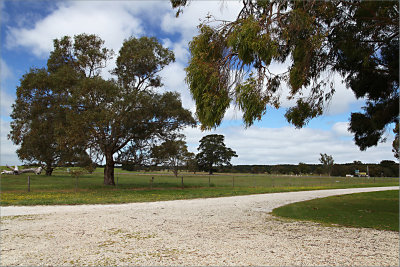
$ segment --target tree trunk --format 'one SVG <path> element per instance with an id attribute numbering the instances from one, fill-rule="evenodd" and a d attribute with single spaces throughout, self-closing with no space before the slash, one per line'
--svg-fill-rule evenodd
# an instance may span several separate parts
<path id="1" fill-rule="evenodd" d="M 174 166 L 173 168 L 173 172 L 176 178 L 178 175 L 178 168 Z"/>
<path id="2" fill-rule="evenodd" d="M 111 185 L 115 186 L 114 177 L 114 162 L 112 154 L 110 155 L 106 155 L 106 164 L 104 170 L 104 185 Z"/>
<path id="3" fill-rule="evenodd" d="M 54 169 L 55 168 L 52 168 L 50 164 L 47 164 L 46 166 L 45 175 L 47 176 L 51 176 Z"/>

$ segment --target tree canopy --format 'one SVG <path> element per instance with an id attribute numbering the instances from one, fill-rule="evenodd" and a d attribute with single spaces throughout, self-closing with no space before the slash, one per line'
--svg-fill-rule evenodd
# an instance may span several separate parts
<path id="1" fill-rule="evenodd" d="M 40 71 L 44 81 L 51 83 L 47 92 L 35 85 L 36 90 L 46 95 L 48 99 L 56 100 L 68 126 L 60 125 L 55 135 L 58 141 L 55 148 L 77 147 L 85 151 L 90 151 L 92 156 L 97 155 L 98 160 L 105 159 L 106 163 L 104 171 L 104 184 L 114 185 L 114 166 L 117 161 L 121 163 L 130 161 L 143 150 L 149 150 L 152 144 L 156 143 L 175 135 L 183 126 L 196 124 L 190 112 L 182 107 L 179 94 L 171 92 L 161 94 L 154 92 L 154 89 L 162 86 L 161 79 L 158 74 L 164 67 L 174 60 L 174 54 L 168 49 L 163 47 L 155 38 L 143 37 L 137 39 L 132 37 L 124 41 L 116 61 L 116 68 L 111 71 L 113 78 L 106 80 L 101 76 L 101 72 L 115 53 L 104 47 L 104 41 L 95 35 L 81 34 L 73 38 L 66 36 L 58 40 L 54 40 L 54 49 L 51 53 L 47 63 L 47 68 Z M 25 87 L 24 83 L 30 84 L 38 74 L 33 73 L 32 79 L 25 75 L 21 81 L 21 91 Z M 23 108 L 17 98 L 14 110 Z M 38 107 L 39 114 L 44 112 L 44 107 Z M 29 124 L 24 124 L 24 128 L 29 128 Z M 31 108 L 25 111 L 30 112 Z"/>
<path id="2" fill-rule="evenodd" d="M 398 121 L 399 107 L 399 1 L 346 1 L 342 0 L 324 1 L 315 1 L 243 0 L 243 7 L 234 21 L 217 21 L 210 15 L 205 22 L 199 24 L 199 33 L 190 43 L 190 60 L 186 72 L 186 80 L 196 104 L 196 113 L 204 130 L 219 126 L 230 104 L 234 103 L 243 113 L 243 120 L 246 126 L 252 125 L 255 120 L 260 120 L 269 107 L 280 108 L 282 89 L 285 85 L 290 89 L 289 99 L 296 99 L 297 105 L 288 109 L 285 115 L 288 121 L 297 127 L 303 127 L 311 119 L 323 114 L 335 92 L 334 74 L 340 74 L 347 87 L 353 91 L 356 97 L 367 100 L 363 112 L 352 112 L 349 130 L 354 133 L 354 140 L 361 150 L 377 144 L 382 138 L 387 126 Z M 178 9 L 177 16 L 189 2 L 185 0 L 171 0 L 172 6 Z M 280 73 L 272 73 L 271 68 L 281 63 L 286 69 Z"/>
<path id="3" fill-rule="evenodd" d="M 321 156 L 319 160 L 322 164 L 325 170 L 328 174 L 330 177 L 334 162 L 333 157 L 330 155 L 320 153 L 320 157 Z"/>
<path id="4" fill-rule="evenodd" d="M 153 161 L 157 164 L 164 164 L 172 169 L 175 176 L 179 175 L 178 174 L 179 168 L 186 164 L 188 160 L 194 157 L 194 154 L 189 152 L 187 149 L 186 141 L 182 140 L 167 140 L 160 145 L 152 147 L 152 155 Z"/>
<path id="5" fill-rule="evenodd" d="M 20 85 L 17 89 L 17 98 L 13 106 L 11 128 L 8 138 L 18 145 L 17 154 L 20 159 L 32 164 L 45 165 L 46 175 L 51 175 L 55 166 L 74 164 L 92 165 L 89 155 L 86 152 L 82 143 L 77 142 L 68 144 L 62 144 L 60 138 L 70 126 L 65 110 L 61 105 L 61 99 L 56 96 L 57 89 L 53 85 L 59 77 L 51 75 L 44 69 L 32 69 L 22 77 Z"/>
<path id="6" fill-rule="evenodd" d="M 232 157 L 238 157 L 235 151 L 230 148 L 226 147 L 224 143 L 224 135 L 213 134 L 205 136 L 200 140 L 200 144 L 198 148 L 199 152 L 196 156 L 197 161 L 200 168 L 201 169 L 209 172 L 210 176 L 213 172 L 213 167 L 216 166 L 230 165 L 230 161 Z"/>

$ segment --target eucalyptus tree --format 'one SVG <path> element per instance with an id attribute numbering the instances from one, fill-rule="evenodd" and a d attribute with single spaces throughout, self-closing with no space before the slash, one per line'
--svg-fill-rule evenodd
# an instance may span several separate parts
<path id="1" fill-rule="evenodd" d="M 328 174 L 330 177 L 334 162 L 333 157 L 330 155 L 320 153 L 320 157 L 321 156 L 319 160 L 322 164 L 325 170 Z"/>
<path id="2" fill-rule="evenodd" d="M 290 89 L 289 98 L 296 100 L 297 105 L 288 109 L 285 116 L 289 122 L 298 127 L 303 127 L 310 119 L 322 115 L 335 92 L 333 74 L 337 73 L 341 75 L 347 87 L 351 88 L 357 98 L 366 99 L 366 105 L 361 112 L 352 112 L 349 130 L 354 133 L 354 141 L 362 150 L 375 145 L 383 138 L 386 126 L 398 122 L 399 106 L 399 1 L 348 1 L 344 0 L 320 1 L 243 0 L 243 7 L 234 21 L 217 21 L 210 15 L 199 27 L 199 34 L 193 38 L 189 45 L 190 55 L 186 79 L 196 104 L 196 112 L 203 128 L 212 128 L 219 125 L 231 102 L 235 103 L 243 112 L 243 120 L 247 127 L 261 119 L 269 106 L 279 108 L 281 101 L 282 90 L 284 83 Z M 178 8 L 177 17 L 191 1 L 185 0 L 171 0 L 172 6 Z M 273 72 L 272 67 L 281 64 L 284 68 L 283 72 Z"/>
<path id="3" fill-rule="evenodd" d="M 18 145 L 17 154 L 22 161 L 37 165 L 44 165 L 45 169 L 46 175 L 51 175 L 55 167 L 67 164 L 81 164 L 85 162 L 91 164 L 91 160 L 82 145 L 77 143 L 73 145 L 62 145 L 59 138 L 63 133 L 65 128 L 69 127 L 65 111 L 60 104 L 60 98 L 56 97 L 56 90 L 53 84 L 60 77 L 51 75 L 46 69 L 31 69 L 28 73 L 24 74 L 17 89 L 17 98 L 12 106 L 13 110 L 10 116 L 12 119 L 10 132 L 8 138 L 12 140 L 14 144 Z"/>
<path id="4" fill-rule="evenodd" d="M 167 140 L 159 145 L 152 147 L 152 158 L 156 164 L 164 164 L 170 167 L 176 177 L 178 176 L 179 168 L 183 167 L 194 155 L 187 150 L 187 146 L 185 140 Z"/>
<path id="5" fill-rule="evenodd" d="M 230 160 L 231 162 L 232 157 L 238 157 L 235 151 L 230 148 L 226 147 L 224 140 L 224 135 L 213 134 L 205 136 L 200 140 L 200 144 L 198 148 L 199 152 L 196 156 L 196 159 L 200 168 L 203 170 L 208 171 L 210 175 L 213 173 L 213 167 L 216 166 L 230 165 Z"/>
<path id="6" fill-rule="evenodd" d="M 105 159 L 106 164 L 104 170 L 104 185 L 114 185 L 114 168 L 116 161 L 115 156 L 119 154 L 119 159 L 130 160 L 125 152 L 134 150 L 137 143 L 155 142 L 173 135 L 183 127 L 195 123 L 189 111 L 183 108 L 178 94 L 170 92 L 160 94 L 154 90 L 162 86 L 159 72 L 175 58 L 171 50 L 163 47 L 155 38 L 143 37 L 137 39 L 132 37 L 124 41 L 116 61 L 116 68 L 111 71 L 112 79 L 105 79 L 100 75 L 114 55 L 113 51 L 104 47 L 104 41 L 95 35 L 81 34 L 73 38 L 66 36 L 60 39 L 54 40 L 54 49 L 51 53 L 47 63 L 47 71 L 51 84 L 49 98 L 56 99 L 63 113 L 68 127 L 57 127 L 57 133 L 58 147 L 80 147 L 101 159 Z"/>
<path id="7" fill-rule="evenodd" d="M 158 139 L 166 139 L 185 126 L 195 123 L 189 111 L 183 108 L 178 94 L 169 92 L 162 94 L 155 93 L 154 89 L 162 86 L 160 77 L 158 73 L 167 65 L 174 60 L 174 54 L 168 49 L 163 47 L 155 38 L 141 37 L 140 39 L 132 38 L 127 39 L 123 44 L 116 61 L 116 68 L 111 72 L 117 79 L 105 80 L 99 76 L 82 79 L 73 94 L 76 101 L 72 106 L 75 132 L 86 137 L 90 146 L 95 149 L 105 157 L 104 184 L 114 185 L 114 170 L 115 160 L 114 155 L 118 154 L 125 162 L 130 160 L 124 152 L 133 150 L 138 143 L 153 142 Z"/>

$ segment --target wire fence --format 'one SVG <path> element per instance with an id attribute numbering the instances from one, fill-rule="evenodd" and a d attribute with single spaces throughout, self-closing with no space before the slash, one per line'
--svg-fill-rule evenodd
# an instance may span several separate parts
<path id="1" fill-rule="evenodd" d="M 398 178 L 375 177 L 331 177 L 309 176 L 284 176 L 262 175 L 207 175 L 187 176 L 181 175 L 177 177 L 162 175 L 152 175 L 150 179 L 145 177 L 125 175 L 119 174 L 119 183 L 121 186 L 126 185 L 134 185 L 138 187 L 146 187 L 146 180 L 151 180 L 152 188 L 186 187 L 299 187 L 322 186 L 331 186 L 347 184 L 348 185 L 359 185 L 389 183 L 394 183 L 398 182 Z"/>
<path id="2" fill-rule="evenodd" d="M 231 174 L 221 174 L 211 175 L 199 174 L 195 175 L 186 173 L 182 175 L 175 176 L 168 174 L 164 174 L 151 173 L 147 174 L 129 173 L 115 173 L 115 187 L 112 187 L 103 185 L 103 175 L 96 173 L 89 175 L 73 176 L 63 173 L 57 173 L 52 176 L 34 175 L 2 176 L 1 180 L 2 192 L 13 191 L 46 191 L 69 190 L 75 191 L 82 190 L 92 190 L 108 188 L 113 189 L 138 189 L 149 190 L 172 189 L 199 188 L 270 188 L 297 187 L 303 188 L 316 187 L 347 187 L 368 186 L 399 185 L 399 178 L 375 177 L 343 177 L 309 176 L 269 175 Z"/>

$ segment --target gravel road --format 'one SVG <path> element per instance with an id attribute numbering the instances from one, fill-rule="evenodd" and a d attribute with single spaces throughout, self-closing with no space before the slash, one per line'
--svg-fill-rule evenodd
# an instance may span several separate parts
<path id="1" fill-rule="evenodd" d="M 395 232 L 368 229 L 337 227 L 325 227 L 315 223 L 279 219 L 268 214 L 272 209 L 289 203 L 329 196 L 352 193 L 399 189 L 399 187 L 380 187 L 294 192 L 205 199 L 182 200 L 159 202 L 106 205 L 52 206 L 17 207 L 1 207 L 1 265 L 50 265 L 54 266 L 89 265 L 95 266 L 104 265 L 186 265 L 263 265 L 276 266 L 280 265 L 345 266 L 399 266 L 399 234 Z"/>

